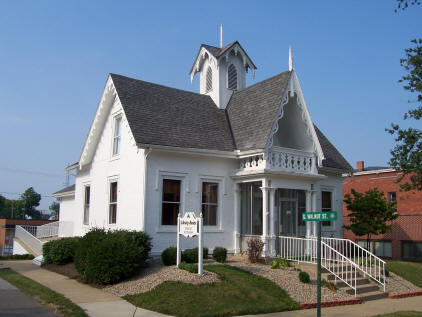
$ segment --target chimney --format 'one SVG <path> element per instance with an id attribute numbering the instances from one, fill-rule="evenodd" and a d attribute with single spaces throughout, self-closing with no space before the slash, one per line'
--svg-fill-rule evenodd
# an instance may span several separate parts
<path id="1" fill-rule="evenodd" d="M 364 161 L 357 161 L 356 163 L 356 167 L 357 171 L 364 171 Z"/>

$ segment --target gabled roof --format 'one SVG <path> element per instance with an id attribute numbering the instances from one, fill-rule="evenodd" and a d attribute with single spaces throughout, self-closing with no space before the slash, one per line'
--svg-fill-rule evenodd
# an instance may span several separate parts
<path id="1" fill-rule="evenodd" d="M 225 151 L 231 151 L 235 149 L 228 121 L 224 110 L 218 108 L 209 96 L 168 87 L 130 78 L 114 74 L 110 74 L 118 96 L 121 103 L 133 135 L 137 144 L 161 145 L 185 148 L 192 148 Z"/>
<path id="2" fill-rule="evenodd" d="M 291 71 L 287 71 L 255 84 L 233 94 L 229 103 L 226 109 L 229 118 L 237 148 L 241 150 L 264 149 L 272 128 L 273 123 L 280 105 L 291 75 Z"/>
<path id="3" fill-rule="evenodd" d="M 71 194 L 75 192 L 75 184 L 68 186 L 52 194 L 54 196 L 63 196 L 67 194 Z"/>

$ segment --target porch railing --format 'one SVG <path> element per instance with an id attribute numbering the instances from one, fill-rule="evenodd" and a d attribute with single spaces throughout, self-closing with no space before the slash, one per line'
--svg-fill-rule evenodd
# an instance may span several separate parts
<path id="1" fill-rule="evenodd" d="M 356 297 L 356 289 L 358 273 L 361 272 L 380 284 L 383 285 L 385 293 L 385 262 L 366 250 L 351 241 L 346 239 L 326 238 L 322 238 L 321 247 L 321 252 L 322 266 L 328 271 L 333 274 L 335 278 L 340 280 L 353 289 Z M 303 238 L 297 237 L 280 236 L 280 256 L 292 261 L 302 262 L 315 264 L 317 259 L 317 241 L 316 237 Z"/>
<path id="2" fill-rule="evenodd" d="M 264 155 L 264 152 L 243 157 L 239 159 L 239 167 L 237 172 L 248 171 L 252 171 L 266 169 L 270 170 L 308 174 L 317 174 L 316 161 L 316 157 L 314 153 L 298 150 L 279 147 L 274 147 L 269 150 L 268 155 Z"/>

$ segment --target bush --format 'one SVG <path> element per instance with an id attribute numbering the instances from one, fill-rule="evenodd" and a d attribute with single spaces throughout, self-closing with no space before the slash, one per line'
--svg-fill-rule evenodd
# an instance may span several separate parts
<path id="1" fill-rule="evenodd" d="M 247 241 L 248 246 L 247 251 L 249 260 L 252 264 L 258 262 L 261 256 L 264 247 L 264 243 L 261 239 L 257 238 L 252 238 Z"/>
<path id="2" fill-rule="evenodd" d="M 75 267 L 84 282 L 100 284 L 112 284 L 134 275 L 143 267 L 151 249 L 151 239 L 146 233 L 126 230 L 107 231 L 103 229 L 91 229 L 79 242 L 75 254 Z"/>
<path id="3" fill-rule="evenodd" d="M 289 267 L 291 266 L 290 262 L 287 259 L 281 258 L 274 260 L 270 263 L 272 269 L 278 269 L 282 267 Z"/>
<path id="4" fill-rule="evenodd" d="M 173 246 L 167 248 L 162 252 L 161 257 L 163 264 L 167 266 L 176 265 L 177 255 L 177 248 Z"/>
<path id="5" fill-rule="evenodd" d="M 310 277 L 308 273 L 303 271 L 302 271 L 300 272 L 299 273 L 299 280 L 303 283 L 309 283 L 310 281 Z"/>
<path id="6" fill-rule="evenodd" d="M 192 249 L 187 249 L 182 252 L 181 259 L 182 262 L 191 263 L 197 263 L 198 261 L 198 248 L 194 248 Z M 208 248 L 203 248 L 203 259 L 207 259 L 208 255 Z"/>
<path id="7" fill-rule="evenodd" d="M 14 255 L 10 255 L 0 256 L 0 260 L 30 260 L 34 259 L 34 256 L 31 254 L 18 254 Z"/>
<path id="8" fill-rule="evenodd" d="M 185 270 L 191 273 L 198 273 L 198 265 L 193 263 L 191 263 L 181 262 L 178 267 L 181 269 Z"/>
<path id="9" fill-rule="evenodd" d="M 218 262 L 223 263 L 226 261 L 227 255 L 227 249 L 223 247 L 215 247 L 213 251 L 213 259 L 217 261 Z"/>
<path id="10" fill-rule="evenodd" d="M 78 237 L 72 237 L 68 238 L 62 238 L 57 240 L 53 240 L 43 244 L 43 255 L 44 263 L 53 263 L 58 265 L 62 265 L 68 263 L 73 262 L 75 253 L 76 247 L 80 238 Z"/>
<path id="11" fill-rule="evenodd" d="M 390 276 L 390 272 L 386 267 L 385 269 L 385 276 L 388 277 Z"/>

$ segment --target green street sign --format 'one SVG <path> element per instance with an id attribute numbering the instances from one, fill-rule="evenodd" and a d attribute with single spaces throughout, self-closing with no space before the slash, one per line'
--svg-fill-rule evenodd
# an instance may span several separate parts
<path id="1" fill-rule="evenodd" d="M 337 220 L 337 212 L 335 211 L 329 211 L 327 212 L 306 212 L 302 214 L 302 220 L 305 221 L 333 221 Z"/>

